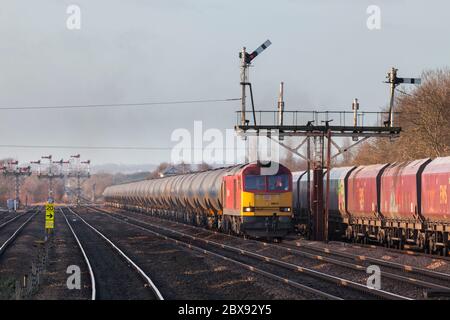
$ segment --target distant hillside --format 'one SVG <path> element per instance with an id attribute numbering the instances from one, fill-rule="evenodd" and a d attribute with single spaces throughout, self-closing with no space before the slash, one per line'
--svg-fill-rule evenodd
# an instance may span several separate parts
<path id="1" fill-rule="evenodd" d="M 91 165 L 91 174 L 102 173 L 107 173 L 114 174 L 119 173 L 126 174 L 146 172 L 148 175 L 148 172 L 153 171 L 156 167 L 156 165 L 150 164 L 104 164 L 100 165 Z"/>

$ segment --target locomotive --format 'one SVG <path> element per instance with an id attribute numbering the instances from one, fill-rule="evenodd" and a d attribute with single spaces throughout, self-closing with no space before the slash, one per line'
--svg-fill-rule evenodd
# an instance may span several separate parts
<path id="1" fill-rule="evenodd" d="M 155 215 L 183 221 L 195 225 L 217 229 L 226 233 L 231 233 L 259 238 L 282 238 L 292 230 L 292 175 L 289 169 L 279 163 L 269 163 L 270 168 L 277 168 L 276 173 L 269 175 L 265 175 L 263 170 L 265 165 L 258 162 L 192 173 L 178 175 L 112 186 L 106 188 L 103 194 L 107 206 L 140 211 Z"/>
<path id="2" fill-rule="evenodd" d="M 432 159 L 426 159 L 388 164 L 334 168 L 330 172 L 329 215 L 329 237 L 363 242 L 374 241 L 389 247 L 395 246 L 402 249 L 406 244 L 415 245 L 428 252 L 441 252 L 446 255 L 450 246 L 449 236 L 450 230 L 450 165 L 450 157 Z M 308 221 L 310 202 L 307 195 L 312 193 L 312 180 L 308 188 L 307 171 L 293 172 L 293 197 L 294 219 L 298 225 L 305 225 Z"/>

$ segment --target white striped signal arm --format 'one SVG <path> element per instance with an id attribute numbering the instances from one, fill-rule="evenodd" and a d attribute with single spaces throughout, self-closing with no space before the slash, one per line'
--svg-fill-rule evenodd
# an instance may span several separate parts
<path id="1" fill-rule="evenodd" d="M 247 63 L 250 63 L 254 58 L 260 54 L 272 44 L 270 40 L 267 40 L 260 46 L 250 54 L 246 57 Z"/>
<path id="2" fill-rule="evenodd" d="M 397 78 L 396 81 L 397 83 L 402 84 L 400 83 L 407 84 L 416 84 L 420 85 L 421 83 L 421 78 Z"/>

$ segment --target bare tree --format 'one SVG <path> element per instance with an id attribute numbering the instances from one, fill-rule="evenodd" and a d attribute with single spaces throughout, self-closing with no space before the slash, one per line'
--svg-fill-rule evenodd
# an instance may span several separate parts
<path id="1" fill-rule="evenodd" d="M 301 158 L 290 151 L 282 147 L 282 151 L 284 149 L 283 155 L 280 155 L 280 162 L 292 171 L 292 172 L 297 171 L 306 170 L 307 166 L 307 165 L 306 161 Z M 291 148 L 295 148 L 299 144 L 294 142 L 293 138 L 288 137 L 287 139 L 286 137 L 286 145 L 290 147 Z"/>
<path id="2" fill-rule="evenodd" d="M 202 171 L 211 170 L 212 168 L 212 166 L 207 163 L 203 162 L 202 163 L 196 166 L 196 170 L 198 171 Z"/>
<path id="3" fill-rule="evenodd" d="M 408 93 L 404 92 L 396 100 L 397 109 L 400 113 L 396 123 L 402 127 L 400 138 L 394 141 L 387 139 L 375 139 L 362 145 L 355 156 L 354 161 L 357 164 L 386 163 L 387 162 L 402 161 L 432 157 L 450 156 L 450 150 L 450 97 L 450 69 L 441 69 L 425 72 L 422 77 L 422 85 Z"/>

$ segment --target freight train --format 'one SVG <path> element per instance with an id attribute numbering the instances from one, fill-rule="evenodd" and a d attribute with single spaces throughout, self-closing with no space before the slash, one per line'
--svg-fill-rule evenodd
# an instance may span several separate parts
<path id="1" fill-rule="evenodd" d="M 450 157 L 424 159 L 407 162 L 351 167 L 336 168 L 330 170 L 330 182 L 328 228 L 330 238 L 341 238 L 361 242 L 375 241 L 388 247 L 395 246 L 402 249 L 405 244 L 416 245 L 428 252 L 441 252 L 446 255 L 450 246 L 449 238 L 450 226 Z M 308 180 L 306 171 L 293 173 L 293 203 L 295 224 L 303 226 L 309 223 L 310 209 L 310 202 L 307 196 L 312 194 L 312 177 L 310 180 L 308 193 Z"/>
<path id="2" fill-rule="evenodd" d="M 280 164 L 270 163 L 270 168 L 277 168 L 276 173 L 272 175 L 263 175 L 265 165 L 259 163 L 253 163 L 205 171 L 178 175 L 107 187 L 103 193 L 106 205 L 145 212 L 151 214 L 184 221 L 196 225 L 217 229 L 223 232 L 261 238 L 282 238 L 292 230 L 292 175 L 289 169 Z"/>

